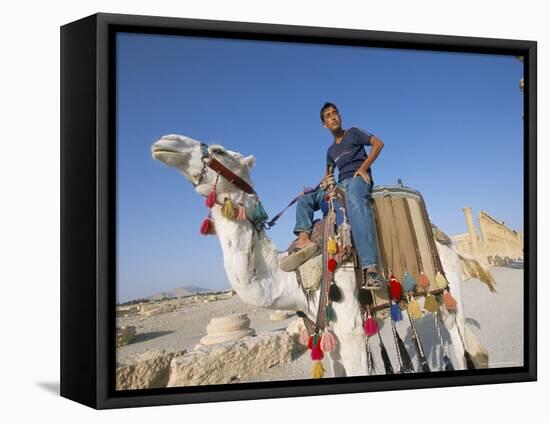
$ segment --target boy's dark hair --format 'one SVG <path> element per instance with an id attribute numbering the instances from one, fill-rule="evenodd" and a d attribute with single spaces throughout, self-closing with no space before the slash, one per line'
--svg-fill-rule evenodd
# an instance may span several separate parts
<path id="1" fill-rule="evenodd" d="M 332 103 L 328 102 L 325 102 L 321 109 L 320 114 L 321 121 L 324 122 L 324 111 L 330 107 L 333 107 L 339 114 L 339 111 L 336 105 Z"/>

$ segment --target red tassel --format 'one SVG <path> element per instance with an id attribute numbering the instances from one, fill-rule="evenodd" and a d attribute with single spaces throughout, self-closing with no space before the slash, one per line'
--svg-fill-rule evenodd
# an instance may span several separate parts
<path id="1" fill-rule="evenodd" d="M 319 361 L 323 359 L 324 358 L 324 354 L 320 347 L 320 342 L 317 342 L 313 347 L 311 351 L 311 359 L 315 361 Z"/>
<path id="2" fill-rule="evenodd" d="M 364 328 L 366 336 L 371 336 L 375 335 L 378 331 L 378 326 L 376 321 L 370 314 L 364 324 Z"/>
<path id="3" fill-rule="evenodd" d="M 313 336 L 310 336 L 308 341 L 307 343 L 307 347 L 308 349 L 312 349 L 313 340 Z"/>
<path id="4" fill-rule="evenodd" d="M 337 263 L 335 259 L 334 258 L 330 258 L 328 261 L 328 269 L 331 273 L 334 272 L 337 266 Z"/>
<path id="5" fill-rule="evenodd" d="M 211 220 L 209 215 L 207 218 L 205 218 L 200 227 L 200 232 L 202 235 L 206 235 L 210 233 L 213 222 Z"/>
<path id="6" fill-rule="evenodd" d="M 452 296 L 449 291 L 445 291 L 443 295 L 443 302 L 446 307 L 448 311 L 456 311 L 457 307 L 457 303 L 455 299 Z"/>
<path id="7" fill-rule="evenodd" d="M 394 276 L 392 272 L 390 275 L 390 292 L 392 299 L 396 301 L 397 302 L 401 298 L 402 292 L 402 287 L 401 285 Z"/>
<path id="8" fill-rule="evenodd" d="M 212 190 L 208 195 L 205 202 L 207 207 L 210 208 L 211 208 L 216 204 L 217 196 L 216 191 L 214 190 Z"/>

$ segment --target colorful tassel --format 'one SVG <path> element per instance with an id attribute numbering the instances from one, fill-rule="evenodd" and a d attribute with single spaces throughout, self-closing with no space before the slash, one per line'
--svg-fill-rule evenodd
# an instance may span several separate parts
<path id="1" fill-rule="evenodd" d="M 390 273 L 390 294 L 393 300 L 397 301 L 401 298 L 402 292 L 402 287 L 400 283 L 397 280 L 392 273 L 391 275 Z"/>
<path id="2" fill-rule="evenodd" d="M 311 350 L 313 347 L 313 336 L 310 336 L 307 343 L 307 348 Z"/>
<path id="3" fill-rule="evenodd" d="M 366 336 L 372 336 L 378 333 L 378 325 L 375 319 L 369 313 L 368 318 L 365 320 L 364 325 L 364 329 Z"/>
<path id="4" fill-rule="evenodd" d="M 343 220 L 345 221 L 338 227 L 338 235 L 342 244 L 343 249 L 349 249 L 352 247 L 351 228 L 349 224 L 348 225 L 347 220 Z"/>
<path id="5" fill-rule="evenodd" d="M 438 271 L 436 274 L 435 279 L 435 285 L 437 289 L 443 289 L 447 287 L 448 286 L 448 282 L 444 276 Z"/>
<path id="6" fill-rule="evenodd" d="M 215 233 L 215 228 L 214 223 L 209 214 L 204 220 L 201 225 L 200 228 L 200 233 L 203 235 L 207 235 Z"/>
<path id="7" fill-rule="evenodd" d="M 330 237 L 327 242 L 327 250 L 328 254 L 333 255 L 335 255 L 336 254 L 338 250 L 336 241 L 331 237 Z"/>
<path id="8" fill-rule="evenodd" d="M 416 283 L 413 277 L 407 272 L 405 272 L 403 279 L 403 287 L 406 292 L 414 290 Z"/>
<path id="9" fill-rule="evenodd" d="M 319 340 L 313 342 L 313 345 L 311 351 L 311 359 L 314 361 L 319 361 L 323 359 L 324 358 L 324 354 L 322 350 L 321 349 Z"/>
<path id="10" fill-rule="evenodd" d="M 448 311 L 452 312 L 456 311 L 457 307 L 457 302 L 448 290 L 444 292 L 443 297 L 442 299 L 444 304 Z"/>
<path id="11" fill-rule="evenodd" d="M 237 211 L 237 218 L 236 216 L 237 221 L 242 221 L 246 220 L 246 212 L 243 204 L 241 203 L 239 203 Z"/>
<path id="12" fill-rule="evenodd" d="M 427 276 L 422 272 L 421 271 L 418 281 L 418 286 L 423 289 L 427 290 L 429 288 L 430 282 Z"/>
<path id="13" fill-rule="evenodd" d="M 389 355 L 385 346 L 380 339 L 380 345 L 382 361 L 383 361 L 386 374 L 394 374 L 394 370 L 390 360 Z"/>
<path id="14" fill-rule="evenodd" d="M 420 307 L 417 301 L 412 297 L 409 302 L 407 309 L 408 312 L 412 319 L 419 319 L 423 317 Z"/>
<path id="15" fill-rule="evenodd" d="M 336 315 L 332 306 L 331 303 L 328 303 L 326 309 L 326 317 L 327 321 L 331 322 L 335 322 L 336 320 Z"/>
<path id="16" fill-rule="evenodd" d="M 205 205 L 206 203 L 206 207 L 211 208 L 216 204 L 217 196 L 216 191 L 214 190 L 212 190 L 208 195 L 206 198 Z"/>
<path id="17" fill-rule="evenodd" d="M 364 288 L 360 288 L 358 292 L 358 300 L 361 305 L 369 305 L 369 306 L 373 305 L 373 299 L 371 291 Z"/>
<path id="18" fill-rule="evenodd" d="M 399 354 L 404 367 L 400 370 L 405 373 L 414 373 L 415 371 L 411 358 L 398 332 L 396 330 L 396 341 L 398 348 Z"/>
<path id="19" fill-rule="evenodd" d="M 428 294 L 425 299 L 424 308 L 429 312 L 436 312 L 438 308 L 439 305 L 437 300 L 435 296 Z"/>
<path id="20" fill-rule="evenodd" d="M 313 367 L 312 376 L 314 379 L 318 379 L 323 378 L 325 371 L 322 365 L 321 361 L 316 361 Z"/>
<path id="21" fill-rule="evenodd" d="M 263 224 L 268 218 L 268 216 L 259 199 L 256 203 L 255 210 L 254 208 L 253 218 L 254 222 Z"/>
<path id="22" fill-rule="evenodd" d="M 235 217 L 235 213 L 232 201 L 230 197 L 226 196 L 224 199 L 224 201 L 221 212 L 223 216 L 229 220 L 231 220 Z"/>
<path id="23" fill-rule="evenodd" d="M 326 330 L 323 334 L 321 338 L 320 345 L 321 350 L 325 353 L 334 351 L 336 347 L 337 342 L 335 337 L 333 333 L 330 331 Z"/>
<path id="24" fill-rule="evenodd" d="M 403 320 L 403 317 L 401 309 L 398 303 L 392 302 L 391 306 L 390 307 L 391 317 L 395 322 Z"/>
<path id="25" fill-rule="evenodd" d="M 330 300 L 334 302 L 338 302 L 342 299 L 342 295 L 340 290 L 338 286 L 333 282 L 330 286 L 328 295 Z"/>
<path id="26" fill-rule="evenodd" d="M 337 264 L 336 260 L 334 258 L 330 258 L 328 261 L 327 265 L 329 272 L 333 273 L 336 270 Z"/>

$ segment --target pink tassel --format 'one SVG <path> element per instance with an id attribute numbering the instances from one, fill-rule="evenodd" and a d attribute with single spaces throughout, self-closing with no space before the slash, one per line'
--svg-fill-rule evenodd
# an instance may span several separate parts
<path id="1" fill-rule="evenodd" d="M 323 352 L 329 352 L 334 351 L 337 342 L 333 333 L 329 331 L 325 331 L 322 336 L 321 339 L 320 343 L 320 347 Z"/>
<path id="2" fill-rule="evenodd" d="M 239 221 L 244 221 L 246 218 L 246 214 L 245 209 L 242 203 L 239 203 L 238 209 L 237 211 L 237 215 L 236 219 Z"/>
<path id="3" fill-rule="evenodd" d="M 303 345 L 307 345 L 310 338 L 309 332 L 305 328 L 300 332 L 298 342 Z"/>
<path id="4" fill-rule="evenodd" d="M 445 291 L 443 295 L 443 302 L 446 307 L 448 311 L 456 311 L 457 307 L 457 303 L 455 299 L 452 296 L 449 291 Z"/>
<path id="5" fill-rule="evenodd" d="M 367 319 L 364 324 L 364 329 L 367 336 L 371 336 L 375 335 L 378 331 L 378 326 L 376 320 L 369 314 Z"/>

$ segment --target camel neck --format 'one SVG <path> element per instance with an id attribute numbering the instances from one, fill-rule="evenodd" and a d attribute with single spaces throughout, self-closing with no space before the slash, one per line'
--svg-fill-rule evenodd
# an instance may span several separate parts
<path id="1" fill-rule="evenodd" d="M 248 221 L 241 222 L 224 218 L 221 214 L 219 207 L 213 207 L 212 215 L 223 254 L 225 271 L 232 286 L 243 301 L 263 307 L 284 310 L 300 310 L 307 306 L 306 298 L 298 283 L 294 272 L 282 272 L 278 267 L 279 255 L 274 244 L 264 235 L 259 235 Z"/>

